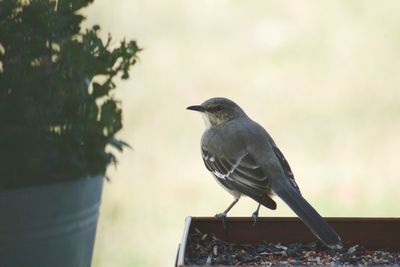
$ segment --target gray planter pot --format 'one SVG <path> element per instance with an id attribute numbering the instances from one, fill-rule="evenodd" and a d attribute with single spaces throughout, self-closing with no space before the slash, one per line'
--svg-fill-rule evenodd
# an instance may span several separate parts
<path id="1" fill-rule="evenodd" d="M 80 179 L 70 182 L 54 184 L 0 192 L 0 266 L 19 267 L 89 267 L 91 263 L 103 183 L 104 177 L 100 176 Z"/>

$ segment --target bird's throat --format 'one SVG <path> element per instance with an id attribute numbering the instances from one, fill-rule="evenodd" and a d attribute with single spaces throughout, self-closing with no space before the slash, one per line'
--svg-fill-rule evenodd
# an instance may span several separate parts
<path id="1" fill-rule="evenodd" d="M 206 128 L 207 129 L 211 128 L 211 123 L 209 118 L 207 114 L 203 113 L 202 115 Z"/>

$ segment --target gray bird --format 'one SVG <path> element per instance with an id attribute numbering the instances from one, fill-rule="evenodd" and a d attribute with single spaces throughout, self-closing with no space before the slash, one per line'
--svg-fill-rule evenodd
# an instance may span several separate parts
<path id="1" fill-rule="evenodd" d="M 247 116 L 245 112 L 234 102 L 226 98 L 212 98 L 199 105 L 190 106 L 186 109 L 202 112 L 206 127 L 202 137 L 201 142 L 202 157 L 206 167 L 213 175 L 218 183 L 233 196 L 234 200 L 224 212 L 215 215 L 224 220 L 228 212 L 238 201 L 243 194 L 258 202 L 257 210 L 253 214 L 253 220 L 257 220 L 260 204 L 272 210 L 276 210 L 276 202 L 270 197 L 274 194 L 278 195 L 300 218 L 316 237 L 320 239 L 325 245 L 333 249 L 341 249 L 342 245 L 340 237 L 318 213 L 302 196 L 290 167 L 284 156 L 266 130 Z"/>

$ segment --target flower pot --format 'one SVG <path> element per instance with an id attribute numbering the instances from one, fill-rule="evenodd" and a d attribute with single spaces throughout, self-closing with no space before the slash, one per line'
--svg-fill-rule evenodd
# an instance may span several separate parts
<path id="1" fill-rule="evenodd" d="M 228 217 L 225 228 L 220 219 L 212 217 L 188 217 L 185 222 L 183 237 L 178 249 L 175 266 L 190 266 L 185 264 L 185 251 L 189 242 L 188 238 L 195 228 L 206 234 L 214 234 L 217 238 L 226 242 L 241 244 L 255 244 L 264 241 L 275 243 L 300 243 L 311 242 L 317 240 L 314 236 L 302 222 L 298 218 L 288 217 L 282 217 L 260 218 L 254 227 L 252 218 L 246 217 Z M 400 251 L 400 218 L 325 218 L 328 222 L 337 232 L 341 237 L 345 247 L 359 244 L 369 249 L 380 249 L 384 248 L 397 251 Z"/>
<path id="2" fill-rule="evenodd" d="M 73 181 L 0 192 L 0 266 L 15 267 L 87 267 L 91 265 L 92 256 L 104 177 L 97 176 L 78 179 Z"/>

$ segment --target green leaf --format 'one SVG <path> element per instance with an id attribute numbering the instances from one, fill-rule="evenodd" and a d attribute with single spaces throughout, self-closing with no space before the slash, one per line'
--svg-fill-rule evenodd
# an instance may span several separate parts
<path id="1" fill-rule="evenodd" d="M 125 79 L 129 77 L 130 68 L 136 63 L 137 54 L 140 50 L 135 41 L 122 41 L 117 47 L 109 48 L 112 41 L 111 34 L 104 42 L 100 37 L 100 26 L 96 25 L 87 29 L 81 29 L 84 19 L 82 9 L 90 4 L 93 0 L 40 0 L 24 1 L 0 0 L 0 120 L 2 124 L 2 133 L 0 137 L 0 149 L 5 152 L 1 158 L 2 166 L 0 173 L 0 189 L 55 182 L 77 178 L 91 174 L 105 173 L 108 164 L 117 162 L 115 156 L 105 150 L 108 144 L 121 151 L 128 146 L 125 142 L 115 139 L 115 135 L 122 127 L 122 112 L 120 105 L 111 92 L 116 89 L 115 80 L 119 77 Z M 89 83 L 95 78 L 105 82 L 93 82 L 91 87 Z"/>
<path id="2" fill-rule="evenodd" d="M 93 89 L 92 96 L 95 98 L 103 97 L 104 96 L 108 94 L 108 93 L 112 88 L 109 83 L 106 83 L 100 84 L 96 82 L 93 82 Z"/>
<path id="3" fill-rule="evenodd" d="M 121 140 L 119 140 L 114 138 L 110 138 L 109 140 L 109 144 L 118 149 L 118 150 L 122 152 L 124 147 L 126 147 L 132 149 L 132 147 L 127 143 Z"/>

